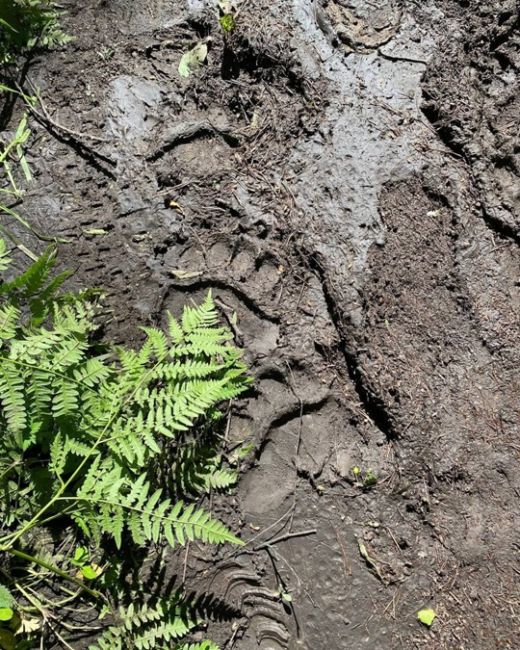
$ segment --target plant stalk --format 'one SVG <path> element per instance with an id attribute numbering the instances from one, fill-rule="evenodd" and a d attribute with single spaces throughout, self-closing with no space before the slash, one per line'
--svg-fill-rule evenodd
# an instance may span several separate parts
<path id="1" fill-rule="evenodd" d="M 20 550 L 8 547 L 1 547 L 0 552 L 5 552 L 27 562 L 36 564 L 44 568 L 58 576 L 74 584 L 93 597 L 97 599 L 102 597 L 101 593 L 85 585 L 82 581 L 59 568 L 37 557 L 28 554 Z"/>

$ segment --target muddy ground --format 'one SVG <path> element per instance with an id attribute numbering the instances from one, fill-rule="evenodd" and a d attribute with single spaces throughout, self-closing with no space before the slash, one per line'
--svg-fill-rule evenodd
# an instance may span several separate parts
<path id="1" fill-rule="evenodd" d="M 76 268 L 76 284 L 103 286 L 113 313 L 106 334 L 128 343 L 139 338 L 138 325 L 161 322 L 162 314 L 213 287 L 224 315 L 238 311 L 237 341 L 245 346 L 256 380 L 254 393 L 237 407 L 228 432 L 229 447 L 245 439 L 256 445 L 234 496 L 215 508 L 251 542 L 239 555 L 227 549 L 214 556 L 192 546 L 186 560 L 191 583 L 210 590 L 235 609 L 231 620 L 212 623 L 209 631 L 225 650 L 362 650 L 412 649 L 489 650 L 518 648 L 520 627 L 520 358 L 519 3 L 511 0 L 242 0 L 237 29 L 225 44 L 211 0 L 62 1 L 72 45 L 34 60 L 25 83 L 40 88 L 43 103 L 30 154 L 36 176 L 20 209 L 39 229 L 70 241 L 61 246 L 62 265 Z M 185 81 L 177 72 L 181 54 L 203 37 L 211 40 L 207 67 Z M 431 630 L 419 626 L 415 612 L 428 605 L 439 614 Z M 293 596 L 290 605 L 275 594 L 280 585 Z M 37 249 L 43 244 L 27 236 L 27 244 Z"/>

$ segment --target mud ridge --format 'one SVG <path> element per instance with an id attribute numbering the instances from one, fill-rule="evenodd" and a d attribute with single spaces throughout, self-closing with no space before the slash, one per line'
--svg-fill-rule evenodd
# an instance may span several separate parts
<path id="1" fill-rule="evenodd" d="M 394 427 L 392 420 L 383 401 L 372 392 L 361 369 L 355 347 L 348 343 L 349 339 L 355 341 L 355 333 L 346 326 L 346 320 L 342 314 L 341 306 L 335 298 L 328 281 L 326 272 L 317 260 L 317 253 L 308 256 L 308 264 L 310 268 L 317 276 L 323 289 L 323 293 L 331 320 L 338 334 L 340 345 L 340 349 L 345 361 L 347 371 L 363 409 L 367 415 L 388 441 L 394 441 L 398 438 L 398 434 Z"/>
<path id="2" fill-rule="evenodd" d="M 207 289 L 216 288 L 233 293 L 248 309 L 263 319 L 276 324 L 280 324 L 280 316 L 267 311 L 257 303 L 257 301 L 228 278 L 222 278 L 211 277 L 187 282 L 182 282 L 176 283 L 170 282 L 169 287 L 184 292 L 194 292 Z M 162 304 L 167 299 L 169 288 L 162 297 Z"/>
<path id="3" fill-rule="evenodd" d="M 281 427 L 295 419 L 319 411 L 330 398 L 330 394 L 328 390 L 325 394 L 316 396 L 316 399 L 304 401 L 299 400 L 279 408 L 260 425 L 258 435 L 259 441 L 255 450 L 254 461 L 258 461 L 262 454 L 269 440 L 269 432 L 273 429 Z"/>
<path id="4" fill-rule="evenodd" d="M 475 189 L 478 184 L 472 173 L 471 165 L 467 157 L 464 146 L 456 140 L 448 124 L 442 123 L 442 119 L 439 113 L 433 104 L 428 105 L 427 103 L 422 106 L 422 112 L 437 134 L 442 143 L 459 158 L 464 161 L 468 173 L 471 177 Z M 520 230 L 501 219 L 494 216 L 486 205 L 482 205 L 479 210 L 480 215 L 488 227 L 500 237 L 506 239 L 513 240 L 520 245 Z M 426 92 L 425 99 L 428 99 Z"/>

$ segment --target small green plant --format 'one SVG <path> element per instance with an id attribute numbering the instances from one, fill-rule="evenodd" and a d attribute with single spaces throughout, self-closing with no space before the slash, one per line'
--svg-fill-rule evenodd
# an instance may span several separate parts
<path id="1" fill-rule="evenodd" d="M 358 466 L 354 466 L 350 469 L 354 477 L 355 485 L 359 487 L 368 488 L 375 486 L 378 482 L 378 478 L 376 474 L 369 468 L 364 471 Z"/>
<path id="2" fill-rule="evenodd" d="M 7 187 L 0 188 L 0 193 L 9 195 L 13 198 L 20 198 L 21 192 L 14 177 L 13 166 L 20 167 L 26 180 L 30 181 L 32 178 L 31 172 L 25 156 L 24 148 L 31 134 L 27 121 L 27 115 L 24 115 L 20 121 L 13 138 L 4 145 L 0 145 L 0 165 L 3 169 L 6 178 L 8 182 Z M 0 95 L 3 90 L 0 86 Z"/>
<path id="3" fill-rule="evenodd" d="M 231 0 L 220 0 L 218 4 L 219 16 L 219 23 L 221 28 L 225 35 L 229 34 L 235 30 L 236 26 L 236 17 L 237 11 Z"/>
<path id="4" fill-rule="evenodd" d="M 102 568 L 91 561 L 89 551 L 86 547 L 78 546 L 75 551 L 73 558 L 70 561 L 72 565 L 78 568 L 81 576 L 87 580 L 94 580 L 100 576 L 103 572 Z"/>
<path id="5" fill-rule="evenodd" d="M 60 24 L 61 14 L 54 2 L 47 0 L 2 0 L 0 7 L 0 64 L 10 63 L 15 59 L 16 55 L 35 46 L 48 47 L 54 47 L 66 44 L 72 39 L 62 31 Z"/>
<path id="6" fill-rule="evenodd" d="M 184 645 L 179 641 L 199 623 L 199 617 L 180 593 L 161 600 L 150 596 L 140 585 L 129 589 L 122 579 L 124 559 L 136 556 L 151 545 L 176 547 L 190 541 L 241 544 L 239 539 L 195 502 L 203 493 L 231 485 L 237 474 L 224 466 L 214 428 L 220 418 L 219 404 L 237 396 L 250 385 L 240 353 L 231 343 L 232 333 L 220 326 L 211 295 L 199 306 L 186 306 L 179 321 L 168 313 L 168 331 L 144 327 L 146 340 L 138 350 L 102 347 L 92 338 L 98 327 L 99 310 L 91 291 L 71 296 L 60 289 L 69 273 L 54 275 L 55 251 L 51 248 L 22 274 L 0 283 L 0 558 L 3 564 L 0 591 L 0 649 L 24 648 L 50 636 L 60 641 L 61 608 L 79 598 L 87 598 L 115 622 L 92 648 L 106 649 L 181 648 L 212 650 L 213 644 Z M 0 273 L 10 272 L 9 250 L 0 238 Z M 72 546 L 70 554 L 56 553 L 56 542 Z"/>

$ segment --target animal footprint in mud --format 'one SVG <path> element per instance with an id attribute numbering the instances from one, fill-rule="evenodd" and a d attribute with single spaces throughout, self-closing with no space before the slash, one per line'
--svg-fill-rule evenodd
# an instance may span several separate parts
<path id="1" fill-rule="evenodd" d="M 347 52 L 367 52 L 378 48 L 390 41 L 396 33 L 400 23 L 401 13 L 390 1 L 380 3 L 375 11 L 372 7 L 369 11 L 363 12 L 359 9 L 357 14 L 345 5 L 341 0 L 333 1 L 326 0 L 322 8 L 317 8 L 317 17 L 318 23 L 322 30 L 342 45 Z"/>

